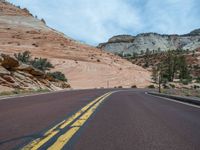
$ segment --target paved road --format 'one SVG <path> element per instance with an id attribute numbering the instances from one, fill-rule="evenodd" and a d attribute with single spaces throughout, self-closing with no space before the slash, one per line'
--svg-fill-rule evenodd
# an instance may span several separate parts
<path id="1" fill-rule="evenodd" d="M 122 91 L 116 92 L 109 92 L 115 90 L 85 90 L 81 91 L 65 92 L 44 95 L 12 99 L 0 101 L 0 149 L 18 149 L 25 148 L 29 149 L 33 148 L 44 149 L 55 149 L 90 150 L 199 150 L 200 144 L 200 108 L 190 106 L 170 101 L 145 94 L 143 90 Z"/>

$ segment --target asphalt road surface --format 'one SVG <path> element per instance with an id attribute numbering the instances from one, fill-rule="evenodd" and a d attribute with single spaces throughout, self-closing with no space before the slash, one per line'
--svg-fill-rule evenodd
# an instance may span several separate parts
<path id="1" fill-rule="evenodd" d="M 132 90 L 100 89 L 102 90 L 92 90 L 70 91 L 24 97 L 5 99 L 7 100 L 0 100 L 0 150 L 19 149 L 60 150 L 58 149 L 75 150 L 200 150 L 200 107 L 196 107 L 145 94 L 145 90 L 138 89 Z"/>

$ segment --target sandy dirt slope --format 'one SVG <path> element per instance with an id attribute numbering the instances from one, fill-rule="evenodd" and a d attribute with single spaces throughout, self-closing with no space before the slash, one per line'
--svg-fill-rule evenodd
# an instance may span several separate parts
<path id="1" fill-rule="evenodd" d="M 14 6 L 4 2 L 0 1 L 0 52 L 12 54 L 23 51 L 27 50 L 31 52 L 34 56 L 39 57 L 44 57 L 49 59 L 56 66 L 54 70 L 59 70 L 64 72 L 69 80 L 69 82 L 73 88 L 92 88 L 107 87 L 107 82 L 109 82 L 109 86 L 112 87 L 118 86 L 129 87 L 133 85 L 137 85 L 139 87 L 143 87 L 147 86 L 150 82 L 150 72 L 138 66 L 134 65 L 127 61 L 122 59 L 119 57 L 88 45 L 83 44 L 72 39 L 59 32 L 52 29 L 46 26 L 45 23 L 31 16 L 27 10 L 22 10 Z"/>

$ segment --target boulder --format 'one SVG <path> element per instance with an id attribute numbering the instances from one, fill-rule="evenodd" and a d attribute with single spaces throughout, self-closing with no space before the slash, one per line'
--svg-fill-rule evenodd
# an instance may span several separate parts
<path id="1" fill-rule="evenodd" d="M 34 76 L 26 72 L 20 71 L 19 70 L 15 72 L 23 76 L 25 76 L 30 78 L 34 78 L 32 77 Z M 14 75 L 15 75 L 15 74 L 14 73 Z"/>
<path id="2" fill-rule="evenodd" d="M 45 73 L 29 65 L 21 64 L 23 65 L 21 65 L 16 69 L 18 70 L 29 73 L 30 74 L 34 76 L 38 76 L 42 77 L 43 76 L 44 78 Z"/>
<path id="3" fill-rule="evenodd" d="M 26 80 L 27 78 L 28 77 L 24 75 L 17 72 L 13 72 L 12 74 L 14 78 L 16 78 L 22 80 Z"/>
<path id="4" fill-rule="evenodd" d="M 50 82 L 47 81 L 49 80 L 42 79 L 38 80 L 46 86 L 50 86 Z"/>
<path id="5" fill-rule="evenodd" d="M 71 85 L 69 83 L 63 82 L 61 88 L 71 88 Z"/>
<path id="6" fill-rule="evenodd" d="M 58 81 L 60 82 L 54 82 L 54 85 L 63 89 L 70 88 L 71 88 L 70 84 L 66 83 L 68 82 Z"/>
<path id="7" fill-rule="evenodd" d="M 15 68 L 16 68 L 20 65 L 19 61 L 15 58 L 11 56 L 3 54 L 1 54 L 1 55 L 3 59 L 1 63 L 1 65 L 5 68 L 9 70 L 15 70 Z"/>
<path id="8" fill-rule="evenodd" d="M 9 83 L 4 79 L 1 77 L 0 78 L 0 85 L 4 85 Z"/>
<path id="9" fill-rule="evenodd" d="M 31 75 L 36 76 L 44 77 L 45 73 L 37 69 L 33 68 L 33 69 L 30 73 Z"/>
<path id="10" fill-rule="evenodd" d="M 1 55 L 0 58 L 0 64 L 3 60 L 3 57 Z"/>
<path id="11" fill-rule="evenodd" d="M 0 66 L 0 76 L 6 75 L 10 75 L 10 72 L 6 69 L 4 67 Z"/>
<path id="12" fill-rule="evenodd" d="M 8 75 L 3 75 L 2 78 L 8 82 L 11 83 L 15 83 L 15 81 L 13 77 Z"/>
<path id="13" fill-rule="evenodd" d="M 33 67 L 29 65 L 23 64 L 22 64 L 16 69 L 18 70 L 26 72 L 31 72 L 33 69 Z"/>
<path id="14" fill-rule="evenodd" d="M 55 82 L 56 80 L 51 76 L 47 74 L 46 73 L 45 78 L 46 80 Z"/>

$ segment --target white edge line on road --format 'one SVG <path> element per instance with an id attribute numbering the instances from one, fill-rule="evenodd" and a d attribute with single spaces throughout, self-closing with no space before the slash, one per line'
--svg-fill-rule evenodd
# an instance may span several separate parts
<path id="1" fill-rule="evenodd" d="M 57 91 L 53 91 L 41 93 L 37 93 L 31 94 L 32 93 L 25 95 L 27 94 L 21 95 L 14 95 L 2 97 L 0 97 L 0 101 L 13 99 L 18 98 L 30 97 L 42 95 L 51 94 L 56 93 L 60 93 L 65 92 L 72 91 L 74 90 L 59 90 Z"/>
<path id="2" fill-rule="evenodd" d="M 28 94 L 20 95 L 19 94 L 7 96 L 3 96 L 1 97 L 0 95 L 0 101 L 7 100 L 9 100 L 17 98 L 31 97 L 43 95 L 57 93 L 70 92 L 75 91 L 79 91 L 94 90 L 101 90 L 101 89 L 63 89 L 65 90 L 52 91 L 41 93 L 36 93 L 30 94 L 32 93 Z M 128 91 L 133 91 L 131 90 L 118 90 L 115 92 Z M 109 89 L 114 91 L 116 90 L 113 89 Z M 102 90 L 106 90 L 107 89 L 103 89 Z"/>
<path id="3" fill-rule="evenodd" d="M 180 102 L 182 101 L 175 100 L 168 98 L 160 96 L 159 96 L 148 94 L 148 92 L 146 92 L 144 93 L 150 96 L 159 98 L 163 99 L 174 102 L 178 103 L 189 106 L 197 108 L 200 108 L 200 106 L 199 106 L 185 102 Z"/>
<path id="4" fill-rule="evenodd" d="M 22 95 L 16 94 L 17 95 L 3 96 L 1 97 L 0 95 L 0 101 L 7 100 L 9 100 L 17 98 L 31 97 L 43 95 L 57 93 L 69 92 L 76 91 L 85 91 L 90 90 L 94 90 L 96 89 L 63 89 L 65 90 L 52 91 L 40 93 L 36 93 L 30 94 L 32 93 Z M 121 91 L 125 91 L 123 90 L 117 90 L 117 92 Z M 96 90 L 101 90 L 102 89 L 98 89 Z M 115 91 L 114 89 L 113 91 Z"/>
<path id="5" fill-rule="evenodd" d="M 40 93 L 36 93 L 30 94 L 32 93 L 22 95 L 16 94 L 17 95 L 4 96 L 6 97 L 2 96 L 2 98 L 0 95 L 0 101 L 7 100 L 9 100 L 17 98 L 32 97 L 37 96 L 50 94 L 57 93 L 69 92 L 76 91 L 85 91 L 90 90 L 94 90 L 96 89 L 63 89 L 65 90 L 52 91 Z M 102 89 L 98 89 L 96 90 L 101 90 Z"/>

